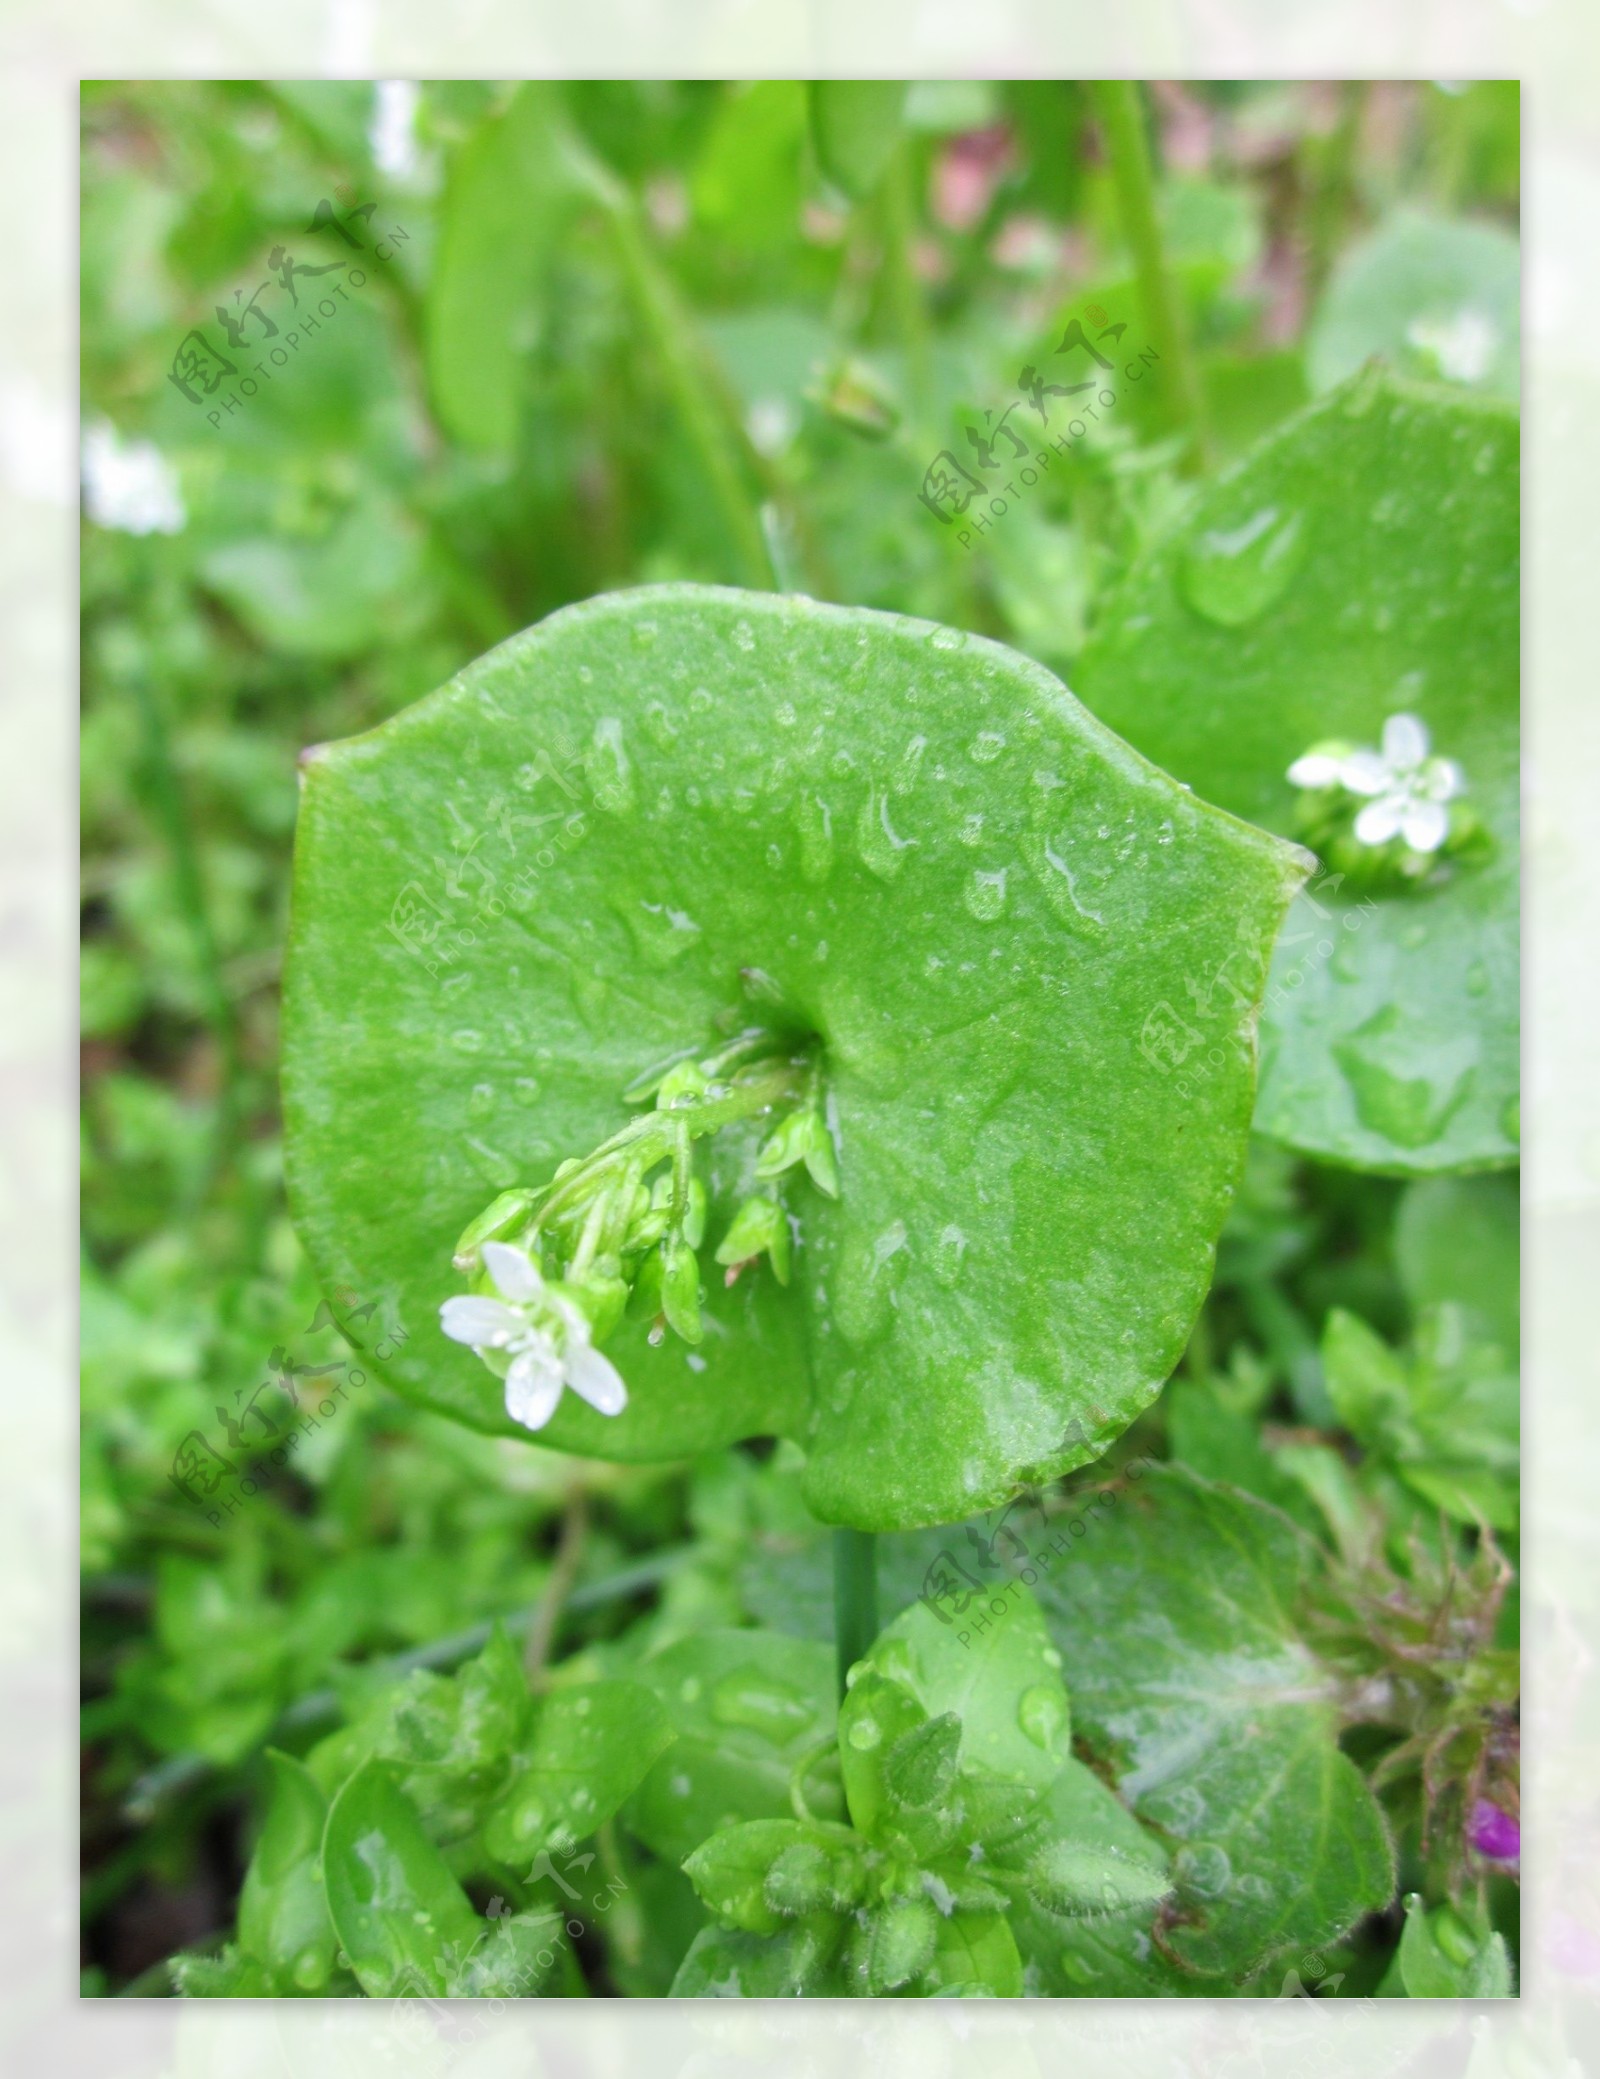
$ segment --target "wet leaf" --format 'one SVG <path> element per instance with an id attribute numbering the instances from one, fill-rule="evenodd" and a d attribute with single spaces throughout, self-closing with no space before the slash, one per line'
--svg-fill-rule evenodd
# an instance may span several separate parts
<path id="1" fill-rule="evenodd" d="M 323 1851 L 324 1878 L 329 1912 L 341 1947 L 364 1991 L 374 1997 L 444 1995 L 486 1930 L 386 1764 L 369 1761 L 352 1777 L 330 1807 Z"/>
<path id="2" fill-rule="evenodd" d="M 1202 1295 L 1252 1105 L 1254 1008 L 1271 940 L 1299 871 L 1294 853 L 1204 806 L 1104 733 L 1041 666 L 955 630 L 798 599 L 674 587 L 601 597 L 520 635 L 391 723 L 309 760 L 298 839 L 285 1067 L 291 1187 L 323 1280 L 387 1297 L 391 1335 L 366 1337 L 373 1364 L 396 1389 L 487 1430 L 511 1431 L 498 1380 L 437 1328 L 455 1239 L 496 1190 L 536 1182 L 622 1124 L 621 1092 L 649 1065 L 751 1018 L 743 977 L 761 976 L 761 1015 L 821 1038 L 839 1154 L 839 1201 L 812 1192 L 787 1294 L 764 1271 L 707 1291 L 704 1346 L 649 1345 L 646 1321 L 626 1321 L 607 1346 L 630 1389 L 626 1411 L 606 1419 L 567 1393 L 543 1438 L 563 1449 L 652 1460 L 776 1430 L 805 1444 L 807 1500 L 823 1519 L 883 1528 L 951 1520 L 1101 1451 L 1151 1398 L 1177 1358 Z M 729 1137 L 715 1157 L 709 1235 L 726 1231 L 750 1156 Z M 1233 998 L 1196 1012 L 1184 984 L 1227 965 Z M 1189 1083 L 1177 1066 L 1202 1039 L 1206 1080 Z"/>
<path id="3" fill-rule="evenodd" d="M 556 1689 L 540 1704 L 530 1740 L 511 1781 L 486 1823 L 486 1845 L 509 1863 L 524 1863 L 557 1836 L 583 1839 L 612 1817 L 675 1737 L 670 1721 L 653 1691 L 638 1681 L 613 1680 Z"/>
<path id="4" fill-rule="evenodd" d="M 1414 884 L 1318 879 L 1298 899 L 1278 946 L 1262 1016 L 1262 1075 L 1256 1122 L 1263 1132 L 1339 1164 L 1404 1173 L 1509 1164 L 1518 1150 L 1518 419 L 1505 405 L 1370 375 L 1358 377 L 1281 428 L 1214 483 L 1120 589 L 1080 662 L 1074 683 L 1097 713 L 1204 797 L 1285 834 L 1298 827 L 1289 766 L 1324 739 L 1378 747 L 1387 717 L 1411 713 L 1430 731 L 1433 751 L 1460 764 L 1485 841 Z"/>
<path id="5" fill-rule="evenodd" d="M 1132 1813 L 1172 1842 L 1173 1898 L 1163 1910 L 1168 1954 L 1195 1972 L 1245 1978 L 1286 1946 L 1330 1941 L 1393 1896 L 1394 1858 L 1382 1816 L 1358 1770 L 1339 1750 L 1334 1684 L 1299 1634 L 1293 1607 L 1314 1549 L 1284 1518 L 1248 1497 L 1210 1486 L 1181 1470 L 1154 1468 L 1124 1505 L 1039 1592 L 1071 1681 L 1075 1723 L 1092 1750 L 1105 1758 Z"/>
<path id="6" fill-rule="evenodd" d="M 267 1816 L 247 1870 L 239 1902 L 238 1929 L 241 1947 L 270 1973 L 281 1991 L 310 1995 L 322 1991 L 332 1974 L 335 1943 L 319 1869 L 327 1805 L 320 1789 L 301 1761 L 275 1750 L 267 1750 L 272 1789 Z"/>

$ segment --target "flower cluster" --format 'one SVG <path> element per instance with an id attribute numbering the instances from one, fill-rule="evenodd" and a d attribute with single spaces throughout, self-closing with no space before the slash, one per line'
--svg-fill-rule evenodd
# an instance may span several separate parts
<path id="1" fill-rule="evenodd" d="M 695 1143 L 729 1127 L 783 1112 L 754 1163 L 754 1190 L 736 1207 L 715 1255 L 729 1285 L 763 1257 L 781 1284 L 789 1280 L 793 1232 L 778 1180 L 802 1167 L 821 1191 L 837 1196 L 837 1160 L 822 1110 L 820 1066 L 813 1049 L 785 1050 L 770 1034 L 755 1028 L 707 1059 L 681 1058 L 640 1080 L 625 1095 L 633 1102 L 654 1098 L 654 1105 L 585 1158 L 564 1161 L 544 1188 L 505 1191 L 462 1234 L 453 1259 L 471 1288 L 443 1302 L 440 1325 L 447 1336 L 473 1349 L 504 1384 L 507 1414 L 535 1432 L 552 1420 L 566 1386 L 604 1416 L 620 1414 L 629 1398 L 622 1376 L 597 1347 L 627 1314 L 649 1321 L 649 1341 L 659 1344 L 669 1329 L 693 1346 L 704 1337 L 699 1251 L 709 1214 L 705 1185 L 693 1171 Z"/>

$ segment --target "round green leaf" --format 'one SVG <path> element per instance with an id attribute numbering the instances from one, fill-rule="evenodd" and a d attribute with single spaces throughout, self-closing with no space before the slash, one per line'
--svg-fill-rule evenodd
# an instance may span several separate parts
<path id="1" fill-rule="evenodd" d="M 822 1519 L 880 1529 L 951 1520 L 1100 1453 L 1157 1392 L 1185 1344 L 1243 1152 L 1253 1093 L 1255 1000 L 1301 856 L 1206 806 L 1119 744 L 1041 667 L 1000 647 L 922 622 L 788 598 L 675 585 L 594 599 L 514 638 L 380 729 L 307 757 L 287 980 L 285 1086 L 291 1196 L 323 1281 L 383 1302 L 359 1334 L 395 1389 L 486 1430 L 510 1432 L 500 1381 L 438 1328 L 456 1236 L 498 1190 L 545 1180 L 625 1122 L 621 1093 L 645 1068 L 754 1021 L 820 1039 L 838 1171 L 836 1202 L 797 1170 L 790 1200 L 802 1227 L 788 1291 L 762 1266 L 728 1287 L 708 1276 L 703 1345 L 648 1344 L 646 1319 L 624 1320 L 606 1346 L 629 1387 L 626 1412 L 606 1419 L 567 1393 L 544 1435 L 560 1449 L 654 1460 L 776 1431 L 805 1445 L 807 1502 Z M 764 1127 L 716 1138 L 706 1258 L 747 1192 Z M 1187 1012 L 1186 978 L 1226 971 L 1235 994 L 1228 1016 Z M 1173 1063 L 1197 1045 L 1209 1065 L 1203 1087 L 1185 1091 Z"/>
<path id="2" fill-rule="evenodd" d="M 1399 373 L 1427 380 L 1451 381 L 1516 401 L 1520 390 L 1520 249 L 1517 237 L 1494 224 L 1441 220 L 1405 210 L 1343 255 L 1318 308 L 1307 341 L 1308 368 L 1314 390 L 1330 389 L 1360 370 L 1372 355 L 1383 355 Z"/>
<path id="3" fill-rule="evenodd" d="M 1436 884 L 1336 886 L 1331 873 L 1301 894 L 1278 947 L 1262 1021 L 1262 1078 L 1256 1125 L 1275 1138 L 1344 1165 L 1403 1173 L 1501 1165 L 1516 1159 L 1518 1074 L 1518 420 L 1503 405 L 1368 374 L 1311 407 L 1206 490 L 1180 526 L 1129 577 L 1079 664 L 1078 687 L 1097 713 L 1205 797 L 1278 831 L 1292 832 L 1298 791 L 1286 778 L 1291 763 L 1325 738 L 1376 747 L 1391 714 L 1420 717 L 1437 753 L 1459 762 L 1487 836 L 1486 856 L 1451 861 Z"/>

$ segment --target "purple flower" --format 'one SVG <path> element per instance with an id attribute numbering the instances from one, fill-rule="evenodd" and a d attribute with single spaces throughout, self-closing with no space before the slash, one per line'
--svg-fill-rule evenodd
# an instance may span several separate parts
<path id="1" fill-rule="evenodd" d="M 1491 1861 L 1515 1864 L 1520 1858 L 1520 1827 L 1518 1821 L 1487 1800 L 1480 1799 L 1473 1807 L 1469 1832 L 1472 1847 L 1478 1854 Z"/>

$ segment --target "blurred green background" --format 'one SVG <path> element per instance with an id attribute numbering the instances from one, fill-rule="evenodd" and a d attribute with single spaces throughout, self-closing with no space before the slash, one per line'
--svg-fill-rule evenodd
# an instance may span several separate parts
<path id="1" fill-rule="evenodd" d="M 172 1483 L 175 1454 L 284 1369 L 341 1362 L 285 1212 L 276 1099 L 277 1002 L 300 750 L 378 723 L 502 637 L 597 590 L 675 578 L 777 586 L 926 616 L 998 636 L 1068 676 L 1108 586 L 1181 505 L 1196 466 L 1215 466 L 1375 352 L 1431 378 L 1517 392 L 1517 84 L 1155 84 L 1145 95 L 1165 246 L 1185 302 L 1206 411 L 1203 444 L 1189 439 L 1161 382 L 1129 397 L 969 547 L 918 498 L 941 452 L 973 468 L 1001 417 L 1043 436 L 1025 381 L 1074 318 L 1103 309 L 1134 347 L 1149 335 L 1087 91 L 1071 81 L 919 83 L 904 96 L 901 126 L 818 137 L 802 83 L 94 83 L 83 90 L 83 1475 L 86 1990 L 162 1990 L 161 1959 L 229 1927 L 259 1746 L 287 1709 L 306 1722 L 375 1655 L 420 1648 L 539 1601 L 557 1567 L 595 1592 L 567 1609 L 573 1646 L 642 1624 L 652 1637 L 749 1614 L 734 1577 L 752 1506 L 727 1466 L 624 1472 L 478 1438 L 373 1394 L 352 1397 L 277 1485 L 219 1528 Z M 1313 1329 L 1335 1301 L 1399 1321 L 1386 1235 L 1394 1187 L 1280 1167 L 1244 1215 L 1278 1237 L 1265 1270 Z M 581 1552 L 562 1545 L 576 1484 L 585 1494 Z M 649 1554 L 690 1551 L 659 1597 Z"/>

